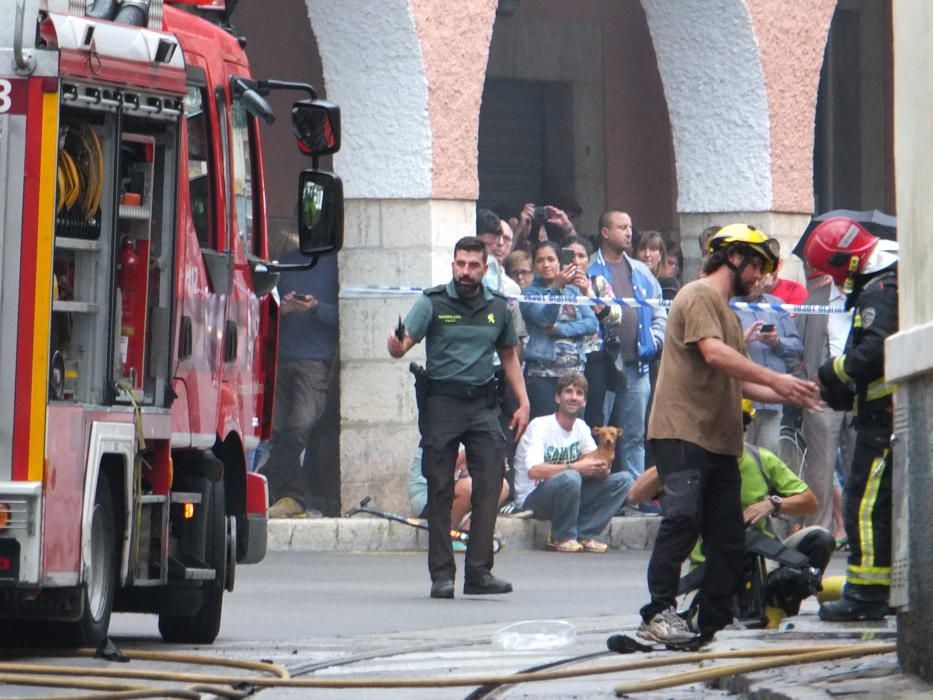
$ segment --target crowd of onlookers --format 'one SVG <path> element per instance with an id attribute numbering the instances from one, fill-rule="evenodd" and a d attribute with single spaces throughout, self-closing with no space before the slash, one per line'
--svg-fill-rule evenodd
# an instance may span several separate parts
<path id="1" fill-rule="evenodd" d="M 621 305 L 611 299 L 673 299 L 683 283 L 683 254 L 680 241 L 654 230 L 635 230 L 628 212 L 610 209 L 600 216 L 597 234 L 588 236 L 576 231 L 570 215 L 558 207 L 526 204 L 516 217 L 502 218 L 486 208 L 477 211 L 477 235 L 486 243 L 489 264 L 486 285 L 512 299 L 522 294 L 536 298 L 512 305 L 522 341 L 523 368 L 533 419 L 559 410 L 559 378 L 578 374 L 586 377 L 588 388 L 583 418 L 588 426 L 615 426 L 621 430 L 611 471 L 627 471 L 634 480 L 655 462 L 645 441 L 645 426 L 663 346 L 666 312 L 660 305 Z M 814 322 L 814 317 L 799 318 L 772 309 L 752 310 L 736 310 L 744 331 L 749 355 L 755 362 L 780 372 L 804 374 L 804 321 Z M 788 440 L 787 435 L 799 435 L 806 416 L 780 405 L 756 404 L 756 419 L 747 432 L 746 440 L 795 462 L 787 447 L 800 449 L 802 439 Z M 800 304 L 808 299 L 808 287 L 779 276 L 780 265 L 748 296 L 733 301 Z M 832 509 L 820 508 L 819 523 L 841 537 L 841 518 Z M 607 300 L 605 304 L 547 304 L 548 297 L 583 296 Z M 510 492 L 503 512 L 521 512 L 523 504 L 514 501 L 514 473 L 509 475 Z M 720 227 L 712 226 L 697 235 L 701 256 L 706 255 L 708 240 Z M 639 504 L 641 512 L 659 512 L 655 501 Z M 838 498 L 839 485 L 836 479 L 825 496 Z M 816 318 L 825 334 L 825 315 Z M 827 281 L 813 277 L 814 289 Z"/>

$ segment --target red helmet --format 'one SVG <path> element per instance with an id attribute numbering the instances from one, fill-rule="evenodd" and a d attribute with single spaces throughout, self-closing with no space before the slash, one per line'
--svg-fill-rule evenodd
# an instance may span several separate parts
<path id="1" fill-rule="evenodd" d="M 804 245 L 804 259 L 810 266 L 823 273 L 830 275 L 839 287 L 843 288 L 851 277 L 863 270 L 870 255 L 880 240 L 854 220 L 844 217 L 833 217 L 818 224 L 811 232 Z"/>

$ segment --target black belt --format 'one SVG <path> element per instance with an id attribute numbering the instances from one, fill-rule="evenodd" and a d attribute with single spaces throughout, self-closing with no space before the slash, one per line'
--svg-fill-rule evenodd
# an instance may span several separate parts
<path id="1" fill-rule="evenodd" d="M 488 398 L 495 389 L 496 382 L 493 380 L 481 385 L 471 385 L 448 381 L 429 380 L 428 385 L 428 395 L 453 397 L 470 399 L 477 398 Z"/>

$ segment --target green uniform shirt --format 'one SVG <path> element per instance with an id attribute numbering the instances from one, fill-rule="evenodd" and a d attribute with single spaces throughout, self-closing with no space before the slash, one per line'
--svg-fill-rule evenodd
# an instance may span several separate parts
<path id="1" fill-rule="evenodd" d="M 739 460 L 739 465 L 741 484 L 741 506 L 743 510 L 755 503 L 762 501 L 772 493 L 785 497 L 805 492 L 809 488 L 782 460 L 769 450 L 758 447 L 761 460 L 761 469 L 749 450 L 745 449 Z M 697 542 L 690 556 L 692 568 L 705 560 L 702 551 L 702 539 Z M 759 521 L 754 526 L 769 535 L 774 536 L 768 525 L 768 518 Z M 767 482 L 762 473 L 762 468 L 767 476 Z"/>
<path id="2" fill-rule="evenodd" d="M 428 289 L 415 303 L 404 321 L 408 333 L 416 343 L 426 338 L 426 369 L 428 378 L 437 381 L 448 381 L 477 386 L 488 383 L 494 376 L 493 358 L 496 348 L 515 346 L 517 339 L 514 324 L 504 296 L 483 286 L 481 293 L 472 299 L 461 298 L 452 279 L 448 284 Z"/>

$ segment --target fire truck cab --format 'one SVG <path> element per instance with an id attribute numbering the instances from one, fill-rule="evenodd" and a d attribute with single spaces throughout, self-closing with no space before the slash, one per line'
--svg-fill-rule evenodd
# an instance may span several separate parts
<path id="1" fill-rule="evenodd" d="M 233 590 L 236 564 L 260 562 L 266 553 L 266 479 L 247 468 L 247 456 L 270 431 L 275 370 L 278 304 L 274 289 L 280 265 L 269 261 L 259 122 L 274 120 L 264 96 L 276 88 L 305 92 L 292 108 L 292 126 L 299 148 L 313 158 L 313 167 L 299 176 L 297 231 L 310 268 L 320 255 L 337 252 L 342 242 L 342 188 L 338 178 L 317 168 L 317 157 L 339 149 L 339 111 L 306 85 L 253 79 L 242 45 L 227 29 L 224 2 L 203 0 L 16 0 L 16 14 L 0 21 L 0 500 L 0 634 L 6 642 L 96 646 L 106 638 L 112 610 L 155 613 L 166 641 L 209 643 L 218 635 L 224 590 Z"/>

